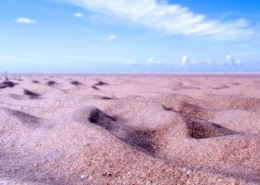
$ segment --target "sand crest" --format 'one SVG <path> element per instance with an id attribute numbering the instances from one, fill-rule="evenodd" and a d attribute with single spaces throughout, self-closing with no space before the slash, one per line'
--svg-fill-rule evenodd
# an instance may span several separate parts
<path id="1" fill-rule="evenodd" d="M 146 76 L 138 75 L 43 75 L 9 75 L 9 77 L 0 76 L 0 184 L 139 184 L 260 184 L 260 90 L 260 76 L 254 75 L 199 76 L 163 75 Z"/>

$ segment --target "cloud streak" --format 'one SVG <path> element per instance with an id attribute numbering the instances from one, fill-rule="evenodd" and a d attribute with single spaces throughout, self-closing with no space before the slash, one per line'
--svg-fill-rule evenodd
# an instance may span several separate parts
<path id="1" fill-rule="evenodd" d="M 84 16 L 82 14 L 78 12 L 78 13 L 73 14 L 74 17 L 79 17 L 79 18 Z"/>
<path id="2" fill-rule="evenodd" d="M 37 21 L 26 18 L 20 17 L 22 18 L 19 18 L 13 21 L 20 23 L 24 23 L 29 24 L 37 23 L 35 22 Z"/>
<path id="3" fill-rule="evenodd" d="M 109 40 L 113 40 L 117 38 L 116 37 L 115 35 L 110 35 L 109 38 Z"/>
<path id="4" fill-rule="evenodd" d="M 122 18 L 126 19 L 132 22 L 142 24 L 155 29 L 162 30 L 170 34 L 199 35 L 206 35 L 215 37 L 219 39 L 226 39 L 239 38 L 237 37 L 252 35 L 254 32 L 249 26 L 245 19 L 239 19 L 233 22 L 223 22 L 216 20 L 208 20 L 204 15 L 200 14 L 195 14 L 187 8 L 180 5 L 169 5 L 164 1 L 160 3 L 155 0 L 119 0 L 109 0 L 111 1 L 103 0 L 62 0 L 68 2 L 81 7 L 85 8 L 94 12 L 99 13 L 106 15 L 111 15 Z"/>

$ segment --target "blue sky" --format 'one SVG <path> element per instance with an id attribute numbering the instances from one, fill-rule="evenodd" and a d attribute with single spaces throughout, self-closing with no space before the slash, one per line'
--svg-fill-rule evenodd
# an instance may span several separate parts
<path id="1" fill-rule="evenodd" d="M 140 73 L 185 72 L 260 72 L 260 0 L 227 0 L 223 1 L 203 0 L 90 0 L 2 0 L 0 8 L 0 64 L 2 72 L 7 71 L 12 73 L 95 73 L 136 72 Z"/>

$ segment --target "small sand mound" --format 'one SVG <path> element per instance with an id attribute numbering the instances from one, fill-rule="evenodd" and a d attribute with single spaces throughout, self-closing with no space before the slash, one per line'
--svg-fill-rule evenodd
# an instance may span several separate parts
<path id="1" fill-rule="evenodd" d="M 102 81 L 97 82 L 99 83 L 94 84 L 95 86 L 99 86 L 108 85 L 108 84 Z"/>
<path id="2" fill-rule="evenodd" d="M 75 111 L 73 117 L 75 121 L 80 123 L 83 124 L 89 123 L 89 122 L 102 127 L 107 130 L 111 130 L 113 127 L 112 122 L 113 122 L 117 121 L 112 117 L 104 113 L 95 107 L 87 106 L 83 108 Z"/>
<path id="3" fill-rule="evenodd" d="M 47 84 L 48 86 L 52 86 L 56 84 L 56 82 L 52 80 L 48 81 Z"/>
<path id="4" fill-rule="evenodd" d="M 81 83 L 75 80 L 76 81 L 69 82 L 72 84 L 77 86 L 82 84 Z"/>

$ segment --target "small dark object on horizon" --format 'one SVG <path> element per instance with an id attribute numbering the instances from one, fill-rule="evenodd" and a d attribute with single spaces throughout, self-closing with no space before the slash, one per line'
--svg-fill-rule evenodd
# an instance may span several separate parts
<path id="1" fill-rule="evenodd" d="M 5 76 L 4 76 L 6 81 L 8 81 L 7 72 L 6 70 L 5 72 Z"/>

